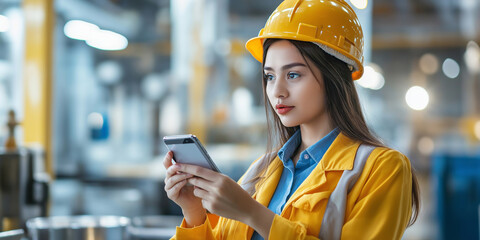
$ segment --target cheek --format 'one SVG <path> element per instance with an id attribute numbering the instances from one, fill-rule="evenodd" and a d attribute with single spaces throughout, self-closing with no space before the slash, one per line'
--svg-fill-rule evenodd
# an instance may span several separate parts
<path id="1" fill-rule="evenodd" d="M 326 106 L 325 105 L 326 101 L 325 96 L 325 92 L 321 90 L 323 89 L 317 88 L 308 88 L 310 89 L 306 89 L 306 90 L 302 96 L 303 100 L 303 102 L 307 104 L 309 108 L 310 109 L 317 109 L 324 110 Z"/>

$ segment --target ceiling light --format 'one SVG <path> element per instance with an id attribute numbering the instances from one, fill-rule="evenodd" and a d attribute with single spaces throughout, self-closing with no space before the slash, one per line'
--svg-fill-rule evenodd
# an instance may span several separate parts
<path id="1" fill-rule="evenodd" d="M 422 110 L 426 108 L 429 102 L 429 95 L 427 91 L 423 88 L 419 86 L 412 86 L 407 92 L 405 96 L 405 99 L 408 106 L 414 110 L 418 110 L 416 111 Z"/>
<path id="2" fill-rule="evenodd" d="M 84 21 L 78 20 L 72 20 L 68 22 L 67 22 L 64 27 L 64 33 L 67 37 L 78 40 L 86 40 L 97 33 L 100 29 L 97 25 L 89 23 Z"/>
<path id="3" fill-rule="evenodd" d="M 86 40 L 87 45 L 102 50 L 121 50 L 125 49 L 128 45 L 128 40 L 122 35 L 111 31 L 105 30 L 100 30 L 96 32 L 93 36 Z"/>

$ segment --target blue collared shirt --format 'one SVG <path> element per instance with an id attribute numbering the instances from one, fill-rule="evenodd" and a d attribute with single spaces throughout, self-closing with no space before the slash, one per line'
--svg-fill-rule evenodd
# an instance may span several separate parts
<path id="1" fill-rule="evenodd" d="M 279 151 L 278 155 L 284 166 L 284 169 L 274 194 L 271 199 L 268 208 L 276 214 L 280 215 L 286 203 L 290 197 L 310 174 L 320 161 L 325 153 L 336 138 L 340 132 L 337 127 L 320 140 L 302 152 L 296 165 L 293 164 L 292 156 L 300 145 L 301 141 L 301 133 L 298 129 Z M 251 239 L 254 240 L 263 240 L 263 238 L 255 231 Z"/>

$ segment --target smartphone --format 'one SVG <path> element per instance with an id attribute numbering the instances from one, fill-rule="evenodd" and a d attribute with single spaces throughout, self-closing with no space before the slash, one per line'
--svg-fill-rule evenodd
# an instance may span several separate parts
<path id="1" fill-rule="evenodd" d="M 176 162 L 195 165 L 210 169 L 215 171 L 220 173 L 220 171 L 208 154 L 203 146 L 196 136 L 191 134 L 184 135 L 166 136 L 163 139 L 163 140 L 168 149 L 173 152 L 173 157 Z"/>

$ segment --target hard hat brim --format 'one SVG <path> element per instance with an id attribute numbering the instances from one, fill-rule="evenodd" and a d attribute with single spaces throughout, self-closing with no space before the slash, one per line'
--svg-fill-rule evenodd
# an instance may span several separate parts
<path id="1" fill-rule="evenodd" d="M 257 36 L 248 40 L 245 46 L 252 56 L 258 61 L 262 63 L 263 61 L 263 44 L 264 40 L 269 38 L 280 39 L 286 39 L 311 42 L 321 44 L 338 52 L 357 63 L 358 69 L 352 72 L 352 80 L 358 80 L 362 76 L 364 71 L 362 63 L 348 53 L 341 49 L 335 46 L 323 41 L 319 42 L 318 39 L 305 37 L 299 38 L 298 35 L 290 34 L 283 33 L 282 36 L 270 35 Z"/>

